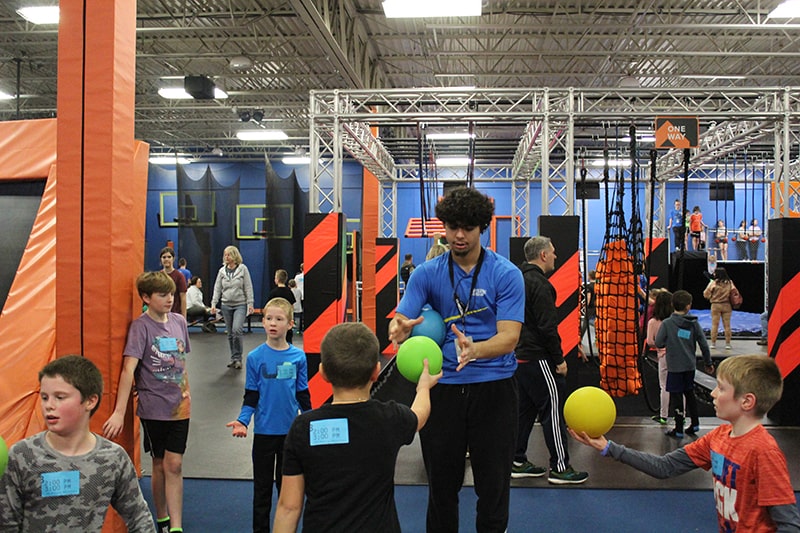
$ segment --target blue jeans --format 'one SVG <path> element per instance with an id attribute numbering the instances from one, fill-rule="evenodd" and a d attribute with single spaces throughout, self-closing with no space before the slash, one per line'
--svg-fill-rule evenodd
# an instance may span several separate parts
<path id="1" fill-rule="evenodd" d="M 247 313 L 247 305 L 231 306 L 222 304 L 220 310 L 225 321 L 227 334 L 231 355 L 231 361 L 242 361 L 243 346 L 242 339 L 244 331 L 244 324 Z"/>
<path id="2" fill-rule="evenodd" d="M 761 332 L 761 337 L 765 339 L 767 338 L 768 316 L 768 311 L 764 311 L 760 316 Z"/>

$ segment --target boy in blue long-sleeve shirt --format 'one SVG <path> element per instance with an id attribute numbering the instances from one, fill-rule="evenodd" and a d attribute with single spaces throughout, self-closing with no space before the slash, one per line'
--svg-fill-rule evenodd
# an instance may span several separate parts
<path id="1" fill-rule="evenodd" d="M 706 372 L 713 373 L 713 367 L 709 348 L 702 329 L 696 317 L 688 314 L 691 308 L 692 300 L 691 294 L 684 290 L 678 290 L 673 295 L 672 301 L 675 312 L 668 318 L 664 320 L 656 336 L 655 345 L 659 348 L 666 348 L 667 378 L 667 390 L 669 394 L 670 411 L 675 415 L 675 428 L 665 433 L 669 436 L 682 439 L 684 434 L 695 435 L 699 429 L 699 420 L 697 404 L 694 392 L 694 380 L 696 369 L 696 348 L 699 344 L 703 359 L 706 365 Z M 684 430 L 684 397 L 686 409 L 691 420 L 691 425 Z"/>
<path id="2" fill-rule="evenodd" d="M 254 437 L 252 454 L 254 486 L 253 509 L 253 532 L 269 532 L 273 485 L 273 481 L 280 492 L 284 440 L 292 423 L 300 411 L 306 411 L 311 409 L 306 356 L 304 352 L 286 342 L 286 334 L 293 326 L 293 305 L 283 298 L 272 298 L 264 307 L 262 323 L 267 336 L 266 342 L 248 354 L 246 362 L 246 379 L 244 401 L 238 418 L 228 424 L 234 437 L 246 437 L 250 419 L 254 417 Z"/>

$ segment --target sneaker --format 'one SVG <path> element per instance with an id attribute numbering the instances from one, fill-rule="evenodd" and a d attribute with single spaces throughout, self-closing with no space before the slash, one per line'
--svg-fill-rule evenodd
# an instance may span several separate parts
<path id="1" fill-rule="evenodd" d="M 676 429 L 672 429 L 672 430 L 666 432 L 665 435 L 671 437 L 678 439 L 682 439 L 684 437 L 684 433 Z"/>
<path id="2" fill-rule="evenodd" d="M 241 369 L 242 368 L 242 364 L 241 361 L 235 360 L 237 361 L 232 361 L 226 366 L 229 368 L 237 369 Z"/>
<path id="3" fill-rule="evenodd" d="M 686 435 L 693 436 L 695 436 L 699 430 L 699 426 L 687 426 L 684 431 Z"/>
<path id="4" fill-rule="evenodd" d="M 731 350 L 732 348 L 731 344 L 726 344 L 725 349 L 727 350 Z"/>
<path id="5" fill-rule="evenodd" d="M 580 484 L 585 482 L 588 478 L 588 473 L 584 472 L 576 471 L 570 466 L 563 471 L 557 472 L 551 469 L 548 479 L 549 483 L 558 485 L 569 484 Z"/>
<path id="6" fill-rule="evenodd" d="M 651 417 L 652 420 L 660 424 L 661 425 L 666 425 L 667 423 L 667 419 L 659 415 L 655 415 Z"/>
<path id="7" fill-rule="evenodd" d="M 766 338 L 762 338 L 757 341 L 756 342 L 757 345 L 762 346 L 767 346 L 768 344 L 768 342 Z"/>
<path id="8" fill-rule="evenodd" d="M 514 462 L 512 465 L 512 469 L 511 478 L 540 477 L 544 475 L 547 471 L 545 468 L 537 466 L 526 460 L 524 463 L 520 463 Z"/>
<path id="9" fill-rule="evenodd" d="M 709 348 L 712 349 L 716 349 L 716 344 L 717 343 L 713 342 L 709 344 Z"/>
<path id="10" fill-rule="evenodd" d="M 169 533 L 170 529 L 170 521 L 168 517 L 167 519 L 161 522 L 157 522 L 157 533 Z"/>

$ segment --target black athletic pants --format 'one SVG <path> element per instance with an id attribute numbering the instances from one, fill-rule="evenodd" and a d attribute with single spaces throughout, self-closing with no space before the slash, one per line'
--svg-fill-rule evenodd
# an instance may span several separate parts
<path id="1" fill-rule="evenodd" d="M 420 433 L 423 455 L 429 482 L 429 497 L 427 515 L 427 533 L 457 532 L 459 523 L 458 494 L 464 482 L 465 454 L 469 451 L 478 502 L 475 532 L 481 533 L 501 533 L 506 530 L 509 516 L 510 477 L 517 432 L 518 392 L 514 377 L 502 380 L 462 385 L 438 384 L 431 391 L 432 410 L 429 420 Z"/>

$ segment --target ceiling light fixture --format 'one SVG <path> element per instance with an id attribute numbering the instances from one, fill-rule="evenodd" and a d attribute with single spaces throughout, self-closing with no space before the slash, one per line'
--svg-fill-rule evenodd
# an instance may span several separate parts
<path id="1" fill-rule="evenodd" d="M 158 89 L 158 93 L 162 98 L 169 99 L 192 99 L 194 98 L 181 87 L 162 87 Z"/>
<path id="2" fill-rule="evenodd" d="M 0 91 L 0 100 L 9 100 L 14 98 L 14 96 L 5 92 L 1 90 Z"/>
<path id="3" fill-rule="evenodd" d="M 426 0 L 384 0 L 382 4 L 386 18 L 421 18 L 482 16 L 482 0 L 440 0 L 436 1 Z"/>
<path id="4" fill-rule="evenodd" d="M 252 114 L 252 119 L 256 122 L 261 122 L 264 118 L 264 111 L 262 110 L 255 110 Z"/>
<path id="5" fill-rule="evenodd" d="M 154 164 L 162 165 L 179 164 L 187 164 L 191 162 L 188 158 L 172 154 L 153 155 L 149 157 L 149 163 Z"/>
<path id="6" fill-rule="evenodd" d="M 436 158 L 435 164 L 440 167 L 458 167 L 467 166 L 473 161 L 468 157 L 461 157 L 444 156 Z"/>
<path id="7" fill-rule="evenodd" d="M 310 160 L 311 160 L 310 156 L 303 156 L 293 155 L 291 156 L 285 156 L 282 158 L 282 162 L 287 165 L 306 165 L 310 164 Z"/>
<path id="8" fill-rule="evenodd" d="M 609 159 L 608 163 L 609 167 L 623 167 L 630 166 L 632 160 L 628 159 Z M 591 167 L 600 168 L 604 167 L 605 163 L 604 159 L 601 158 L 587 161 L 587 166 Z M 644 162 L 640 162 L 639 165 L 640 167 L 645 166 L 649 166 L 649 161 Z"/>
<path id="9" fill-rule="evenodd" d="M 22 7 L 16 11 L 19 15 L 29 22 L 36 24 L 59 24 L 60 11 L 58 6 L 33 6 L 31 7 Z"/>
<path id="10" fill-rule="evenodd" d="M 250 68 L 253 64 L 251 59 L 246 56 L 242 55 L 240 56 L 236 56 L 230 59 L 229 63 L 229 67 L 233 70 L 242 70 Z"/>
<path id="11" fill-rule="evenodd" d="M 638 142 L 644 142 L 646 143 L 651 142 L 655 142 L 656 139 L 654 131 L 636 131 L 636 138 Z M 625 135 L 618 140 L 626 143 L 631 141 L 630 135 Z"/>
<path id="12" fill-rule="evenodd" d="M 254 130 L 241 130 L 236 133 L 237 139 L 244 141 L 282 141 L 288 139 L 288 135 L 281 130 L 275 130 L 258 129 Z"/>
<path id="13" fill-rule="evenodd" d="M 800 18 L 800 0 L 786 0 L 780 4 L 767 15 L 767 19 L 785 19 Z"/>
<path id="14" fill-rule="evenodd" d="M 310 157 L 307 152 L 305 148 L 301 147 L 296 147 L 293 154 L 284 156 L 282 159 L 282 162 L 287 165 L 306 165 L 310 164 Z"/>
<path id="15" fill-rule="evenodd" d="M 740 75 L 719 75 L 697 74 L 685 74 L 679 76 L 680 78 L 687 79 L 710 80 L 714 80 L 718 79 L 723 80 L 742 80 L 746 79 L 746 76 Z"/>
<path id="16" fill-rule="evenodd" d="M 463 132 L 435 132 L 426 134 L 426 139 L 431 140 L 467 140 L 475 137 L 475 133 Z"/>
<path id="17" fill-rule="evenodd" d="M 165 99 L 224 99 L 229 97 L 223 89 L 219 87 L 209 78 L 205 76 L 191 76 L 179 77 L 167 77 L 161 78 L 158 94 Z"/>

